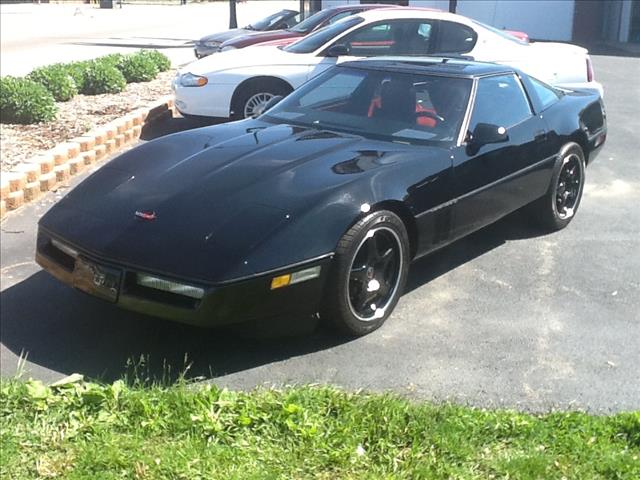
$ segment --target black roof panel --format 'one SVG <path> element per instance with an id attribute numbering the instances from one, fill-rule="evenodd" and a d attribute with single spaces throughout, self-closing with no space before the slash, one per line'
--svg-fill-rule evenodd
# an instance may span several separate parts
<path id="1" fill-rule="evenodd" d="M 373 57 L 373 58 L 351 61 L 339 64 L 339 66 L 346 66 L 358 68 L 404 72 L 409 73 L 430 73 L 443 75 L 469 77 L 477 77 L 501 73 L 508 73 L 516 71 L 512 68 L 507 66 L 492 63 L 480 62 L 460 58 L 444 57 Z"/>

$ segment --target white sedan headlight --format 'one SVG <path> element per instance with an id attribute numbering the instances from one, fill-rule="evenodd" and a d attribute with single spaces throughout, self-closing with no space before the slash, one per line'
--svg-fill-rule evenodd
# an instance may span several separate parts
<path id="1" fill-rule="evenodd" d="M 205 86 L 208 82 L 207 77 L 197 75 L 190 73 L 186 73 L 181 75 L 180 80 L 180 85 L 184 87 L 200 87 Z"/>

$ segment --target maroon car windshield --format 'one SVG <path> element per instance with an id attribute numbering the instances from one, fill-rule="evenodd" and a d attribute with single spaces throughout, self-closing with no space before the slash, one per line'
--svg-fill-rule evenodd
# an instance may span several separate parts
<path id="1" fill-rule="evenodd" d="M 291 31 L 303 34 L 306 34 L 314 30 L 318 26 L 331 16 L 335 14 L 335 11 L 331 10 L 323 10 L 311 16 L 304 20 L 294 27 L 289 29 Z"/>

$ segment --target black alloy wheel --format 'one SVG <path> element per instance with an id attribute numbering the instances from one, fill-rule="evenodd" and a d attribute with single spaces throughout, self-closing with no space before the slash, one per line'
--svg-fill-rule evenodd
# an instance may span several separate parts
<path id="1" fill-rule="evenodd" d="M 368 231 L 358 248 L 350 269 L 348 292 L 350 309 L 354 316 L 363 321 L 369 321 L 381 316 L 387 308 L 397 289 L 403 261 L 400 240 L 397 233 L 388 227 L 377 227 Z"/>
<path id="2" fill-rule="evenodd" d="M 579 202 L 583 183 L 583 176 L 582 159 L 575 153 L 573 152 L 566 156 L 560 170 L 557 182 L 555 204 L 557 215 L 562 219 L 569 218 L 574 215 L 577 204 Z"/>
<path id="3" fill-rule="evenodd" d="M 562 148 L 557 158 L 551 183 L 547 192 L 544 196 L 532 203 L 529 207 L 529 211 L 536 217 L 543 228 L 549 231 L 555 231 L 565 228 L 575 216 L 581 201 L 585 180 L 585 161 L 583 151 L 577 143 L 569 143 Z"/>
<path id="4" fill-rule="evenodd" d="M 364 335 L 380 327 L 387 319 L 395 307 L 402 293 L 406 279 L 409 262 L 409 242 L 406 229 L 401 219 L 391 211 L 376 211 L 363 218 L 347 231 L 339 242 L 328 281 L 321 313 L 322 317 L 344 333 L 354 336 Z"/>

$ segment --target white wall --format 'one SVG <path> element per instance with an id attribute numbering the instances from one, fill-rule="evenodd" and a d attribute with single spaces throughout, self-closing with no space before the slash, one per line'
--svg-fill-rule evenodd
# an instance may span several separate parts
<path id="1" fill-rule="evenodd" d="M 409 5 L 412 6 L 442 9 L 440 10 L 448 11 L 449 5 L 449 0 L 409 0 Z M 361 4 L 360 0 L 322 0 L 322 8 L 327 8 L 341 5 L 350 4 Z M 361 2 L 364 3 L 370 3 L 368 2 Z"/>
<path id="2" fill-rule="evenodd" d="M 498 28 L 523 31 L 534 39 L 570 41 L 572 37 L 574 6 L 574 0 L 458 0 L 457 7 L 457 13 L 473 18 Z"/>
<path id="3" fill-rule="evenodd" d="M 411 6 L 440 9 L 440 10 L 447 11 L 449 10 L 449 0 L 410 0 L 409 6 Z"/>
<path id="4" fill-rule="evenodd" d="M 351 4 L 361 4 L 360 0 L 323 0 L 322 4 L 322 8 L 328 8 L 342 5 Z"/>
<path id="5" fill-rule="evenodd" d="M 568 41 L 572 39 L 573 20 L 575 0 L 457 0 L 457 13 L 467 16 L 496 27 L 522 31 L 534 39 Z M 449 0 L 410 0 L 409 6 L 433 8 L 448 11 L 449 5 Z M 359 3 L 359 0 L 323 0 L 323 9 L 330 6 Z"/>

